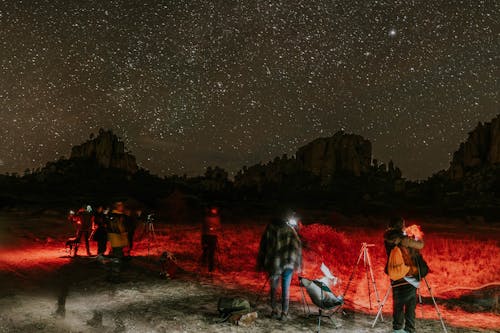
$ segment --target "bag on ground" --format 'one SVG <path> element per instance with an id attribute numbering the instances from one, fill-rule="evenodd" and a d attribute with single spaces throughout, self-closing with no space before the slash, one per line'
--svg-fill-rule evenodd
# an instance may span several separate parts
<path id="1" fill-rule="evenodd" d="M 218 310 L 220 317 L 226 320 L 231 316 L 237 314 L 243 314 L 247 313 L 251 311 L 251 307 L 249 301 L 243 298 L 239 297 L 235 297 L 231 298 L 227 297 L 221 297 L 218 301 Z"/>

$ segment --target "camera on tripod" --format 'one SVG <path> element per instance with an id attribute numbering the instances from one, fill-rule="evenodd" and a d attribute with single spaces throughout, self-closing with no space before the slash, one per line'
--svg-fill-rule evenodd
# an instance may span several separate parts
<path id="1" fill-rule="evenodd" d="M 156 221 L 156 217 L 154 213 L 149 213 L 151 214 L 148 214 L 146 219 L 146 223 L 151 224 L 152 224 Z"/>

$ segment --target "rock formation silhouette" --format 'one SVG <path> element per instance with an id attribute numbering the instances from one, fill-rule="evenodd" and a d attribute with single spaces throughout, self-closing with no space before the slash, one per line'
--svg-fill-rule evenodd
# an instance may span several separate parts
<path id="1" fill-rule="evenodd" d="M 72 147 L 72 150 L 70 159 L 95 159 L 101 167 L 121 169 L 133 174 L 138 171 L 138 167 L 135 156 L 125 151 L 125 147 L 124 142 L 120 141 L 118 137 L 110 130 L 107 131 L 100 129 L 98 136 L 80 145 Z"/>

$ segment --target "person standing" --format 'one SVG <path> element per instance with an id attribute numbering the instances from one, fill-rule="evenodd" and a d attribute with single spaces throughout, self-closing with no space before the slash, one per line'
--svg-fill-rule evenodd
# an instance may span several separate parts
<path id="1" fill-rule="evenodd" d="M 130 211 L 128 218 L 126 221 L 126 227 L 128 238 L 128 255 L 131 256 L 131 252 L 133 248 L 134 243 L 134 239 L 135 233 L 137 226 L 142 219 L 142 210 L 138 210 L 134 211 Z"/>
<path id="2" fill-rule="evenodd" d="M 295 217 L 287 220 L 275 219 L 267 226 L 264 233 L 261 238 L 257 261 L 257 267 L 259 271 L 263 271 L 268 274 L 271 284 L 270 294 L 272 311 L 271 317 L 285 321 L 289 318 L 288 314 L 289 306 L 290 284 L 295 270 L 300 272 L 302 263 L 302 246 L 301 241 L 297 232 L 297 220 Z M 282 299 L 281 300 L 281 316 L 278 313 L 277 291 L 279 284 L 281 278 Z"/>
<path id="3" fill-rule="evenodd" d="M 128 245 L 128 241 L 127 234 L 125 226 L 127 224 L 127 220 L 128 216 L 125 214 L 124 205 L 122 202 L 116 202 L 113 210 L 110 215 L 109 213 L 107 229 L 108 227 L 108 238 L 110 242 L 112 250 L 112 266 L 110 279 L 113 281 L 117 279 L 120 272 L 124 254 L 122 249 Z"/>
<path id="4" fill-rule="evenodd" d="M 78 247 L 81 242 L 81 238 L 84 238 L 87 256 L 91 256 L 89 242 L 89 238 L 91 231 L 93 220 L 92 209 L 90 205 L 80 208 L 76 214 L 79 219 L 80 223 L 76 238 L 77 244 L 75 248 L 74 256 L 77 256 Z"/>
<path id="5" fill-rule="evenodd" d="M 107 245 L 106 219 L 103 208 L 102 206 L 99 206 L 96 211 L 94 215 L 94 224 L 96 228 L 93 238 L 97 243 L 98 247 L 97 251 L 98 259 L 102 260 L 105 254 Z"/>
<path id="6" fill-rule="evenodd" d="M 416 264 L 416 258 L 418 251 L 424 247 L 423 240 L 409 238 L 405 233 L 405 222 L 403 218 L 397 217 L 390 220 L 389 227 L 384 234 L 384 242 L 388 259 L 385 268 L 385 272 L 388 273 L 389 258 L 393 249 L 398 246 L 401 251 L 402 257 L 408 273 L 403 278 L 396 280 L 391 280 L 393 299 L 393 333 L 415 333 L 415 312 L 417 300 L 416 291 L 419 286 L 418 268 Z"/>
<path id="7" fill-rule="evenodd" d="M 222 229 L 220 216 L 218 207 L 212 207 L 207 210 L 206 215 L 202 224 L 202 234 L 201 238 L 202 252 L 202 262 L 204 265 L 208 265 L 208 271 L 213 273 L 215 266 L 215 257 L 218 245 L 218 239 Z"/>

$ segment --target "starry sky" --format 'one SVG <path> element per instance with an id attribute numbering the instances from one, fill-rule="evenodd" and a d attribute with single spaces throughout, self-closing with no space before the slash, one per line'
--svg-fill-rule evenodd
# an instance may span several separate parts
<path id="1" fill-rule="evenodd" d="M 293 154 L 297 148 L 318 137 L 330 136 L 339 130 L 359 134 L 372 141 L 375 158 L 384 161 L 393 160 L 409 179 L 421 179 L 448 166 L 451 155 L 479 121 L 488 121 L 500 112 L 500 36 L 499 31 L 500 5 L 498 1 L 444 1 L 265 0 L 163 1 L 87 0 L 7 1 L 0 1 L 0 174 L 43 166 L 48 161 L 69 155 L 71 147 L 84 141 L 101 127 L 111 128 L 121 137 L 142 166 L 159 175 L 181 174 L 198 175 L 209 165 L 219 165 L 233 173 L 243 166 L 267 161 L 284 153 Z"/>

